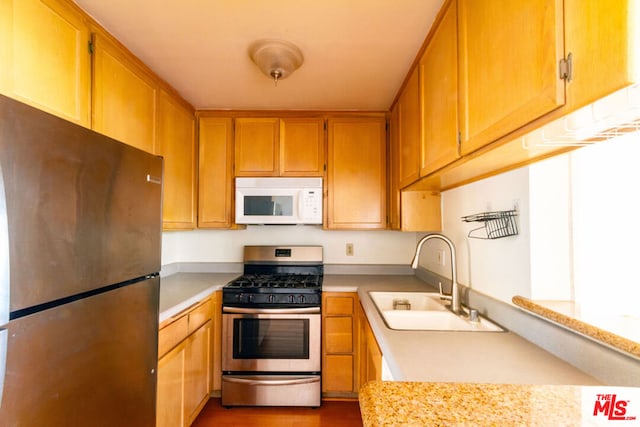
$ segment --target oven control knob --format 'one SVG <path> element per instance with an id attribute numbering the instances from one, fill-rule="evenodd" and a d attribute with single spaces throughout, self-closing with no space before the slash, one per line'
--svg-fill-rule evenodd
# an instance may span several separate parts
<path id="1" fill-rule="evenodd" d="M 248 296 L 248 300 L 249 302 L 253 302 L 253 294 L 249 294 Z"/>
<path id="2" fill-rule="evenodd" d="M 295 298 L 294 295 L 289 295 L 288 299 L 289 303 L 293 303 L 295 302 Z"/>
<path id="3" fill-rule="evenodd" d="M 272 294 L 268 296 L 268 302 L 270 303 L 274 303 L 275 301 L 275 295 Z"/>
<path id="4" fill-rule="evenodd" d="M 305 302 L 305 298 L 304 295 L 299 295 L 298 299 L 299 303 L 303 303 Z"/>

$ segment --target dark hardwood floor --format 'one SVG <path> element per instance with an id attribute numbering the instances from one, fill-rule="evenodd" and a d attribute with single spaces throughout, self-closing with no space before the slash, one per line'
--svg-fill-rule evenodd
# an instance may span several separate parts
<path id="1" fill-rule="evenodd" d="M 215 426 L 250 427 L 258 426 L 263 427 L 315 427 L 319 426 L 342 427 L 361 427 L 362 425 L 358 401 L 323 401 L 322 406 L 318 409 L 294 407 L 234 407 L 229 409 L 222 407 L 219 398 L 211 398 L 192 425 L 192 427 L 211 427 Z"/>

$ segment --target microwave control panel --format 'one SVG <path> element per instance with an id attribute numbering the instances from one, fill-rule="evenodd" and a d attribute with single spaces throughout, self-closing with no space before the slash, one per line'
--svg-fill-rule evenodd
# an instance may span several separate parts
<path id="1" fill-rule="evenodd" d="M 302 192 L 302 202 L 301 204 L 302 208 L 301 217 L 304 219 L 316 219 L 322 220 L 322 189 L 304 189 Z"/>

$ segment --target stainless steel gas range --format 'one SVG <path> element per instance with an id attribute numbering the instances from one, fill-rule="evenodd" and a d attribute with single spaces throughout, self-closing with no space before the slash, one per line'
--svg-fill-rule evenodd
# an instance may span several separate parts
<path id="1" fill-rule="evenodd" d="M 223 287 L 222 402 L 224 406 L 254 405 L 259 406 L 321 406 L 321 299 L 323 272 L 323 250 L 321 246 L 245 246 L 244 251 L 244 274 Z"/>

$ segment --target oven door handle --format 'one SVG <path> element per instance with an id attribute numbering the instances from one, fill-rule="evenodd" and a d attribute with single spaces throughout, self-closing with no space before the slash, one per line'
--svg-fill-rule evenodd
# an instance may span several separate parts
<path id="1" fill-rule="evenodd" d="M 319 376 L 311 377 L 307 377 L 288 379 L 268 379 L 257 377 L 240 378 L 236 377 L 232 377 L 224 376 L 223 378 L 225 382 L 238 383 L 248 385 L 274 385 L 278 386 L 307 384 L 312 383 L 319 382 L 320 379 Z"/>
<path id="2" fill-rule="evenodd" d="M 226 307 L 223 307 L 223 313 L 250 314 L 312 314 L 321 313 L 320 307 L 291 308 L 276 308 L 272 309 L 252 308 Z"/>

